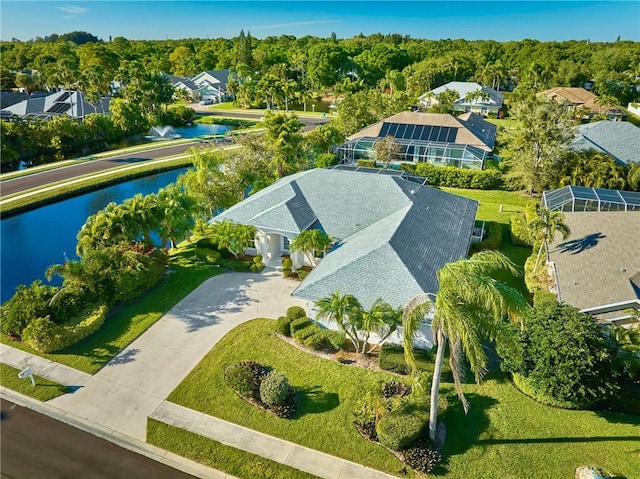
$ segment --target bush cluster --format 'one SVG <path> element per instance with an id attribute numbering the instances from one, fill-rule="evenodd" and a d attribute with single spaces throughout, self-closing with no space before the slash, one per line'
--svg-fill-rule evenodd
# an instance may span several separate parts
<path id="1" fill-rule="evenodd" d="M 358 159 L 356 165 L 362 167 L 366 167 L 375 168 L 376 166 L 376 161 L 372 159 Z"/>
<path id="2" fill-rule="evenodd" d="M 411 373 L 409 366 L 406 364 L 404 356 L 404 350 L 402 346 L 390 344 L 384 344 L 381 349 L 378 356 L 378 365 L 381 369 L 392 372 L 405 375 Z M 418 369 L 423 369 L 427 366 L 431 359 L 431 352 L 424 350 L 415 350 L 414 353 L 418 367 Z"/>
<path id="3" fill-rule="evenodd" d="M 296 406 L 296 396 L 295 389 L 290 385 L 285 377 L 280 373 L 276 371 L 271 371 L 262 381 L 260 388 L 260 398 L 263 404 L 267 406 L 277 415 L 284 418 L 289 417 L 295 412 Z"/>
<path id="4" fill-rule="evenodd" d="M 478 243 L 473 243 L 471 246 L 471 252 L 476 252 L 486 250 L 499 250 L 502 244 L 502 224 L 493 221 L 485 222 L 485 230 L 487 234 L 486 238 Z"/>
<path id="5" fill-rule="evenodd" d="M 23 330 L 28 326 L 28 324 L 37 318 L 49 317 L 54 322 L 58 322 L 58 315 L 56 310 L 51 307 L 50 303 L 53 297 L 59 292 L 60 288 L 44 285 L 41 280 L 37 280 L 28 286 L 22 285 L 18 286 L 15 293 L 12 298 L 0 306 L 0 325 L 2 333 L 16 338 L 21 339 Z"/>
<path id="6" fill-rule="evenodd" d="M 427 421 L 424 415 L 399 409 L 401 410 L 389 412 L 379 419 L 376 425 L 376 431 L 378 439 L 384 446 L 396 451 L 405 449 L 415 442 L 420 436 L 427 423 Z"/>
<path id="7" fill-rule="evenodd" d="M 524 214 L 515 214 L 510 217 L 510 231 L 513 244 L 519 246 L 533 246 L 536 240 L 532 230 L 529 226 L 529 223 L 538 217 L 538 203 L 534 201 L 527 203 Z"/>
<path id="8" fill-rule="evenodd" d="M 264 268 L 265 266 L 263 262 L 263 256 L 259 254 L 254 256 L 251 264 L 250 265 L 249 270 L 252 272 L 257 273 L 261 272 Z"/>
<path id="9" fill-rule="evenodd" d="M 311 325 L 311 320 L 305 316 L 305 317 L 298 318 L 294 319 L 290 322 L 290 327 L 291 335 L 295 337 L 296 330 L 297 331 L 303 329 Z"/>
<path id="10" fill-rule="evenodd" d="M 404 451 L 404 460 L 412 469 L 425 474 L 431 472 L 436 465 L 441 461 L 441 456 L 439 452 L 432 447 L 430 441 L 421 438 L 409 448 Z"/>
<path id="11" fill-rule="evenodd" d="M 299 344 L 304 344 L 306 339 L 322 331 L 322 328 L 318 325 L 307 320 L 308 321 L 308 325 L 302 328 L 298 328 L 292 331 L 292 336 Z M 292 324 L 295 323 L 296 319 Z"/>
<path id="12" fill-rule="evenodd" d="M 416 165 L 412 164 L 401 164 L 402 169 L 414 174 L 428 178 L 428 184 L 432 186 L 454 187 L 456 188 L 489 190 L 502 188 L 503 184 L 502 175 L 498 170 L 491 169 L 487 170 L 473 170 L 447 166 L 435 166 L 428 163 L 420 163 Z"/>
<path id="13" fill-rule="evenodd" d="M 290 257 L 287 256 L 282 259 L 283 276 L 288 277 L 292 276 L 293 271 L 292 269 L 293 263 Z"/>
<path id="14" fill-rule="evenodd" d="M 238 394 L 245 398 L 250 398 L 254 400 L 260 400 L 260 386 L 263 379 L 266 375 L 266 371 L 264 367 L 255 361 L 243 361 L 226 367 L 223 375 L 228 386 Z"/>

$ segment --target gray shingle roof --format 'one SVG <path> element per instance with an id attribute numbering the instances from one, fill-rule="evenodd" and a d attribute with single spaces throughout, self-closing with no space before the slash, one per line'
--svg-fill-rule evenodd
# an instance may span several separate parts
<path id="1" fill-rule="evenodd" d="M 331 169 L 315 169 L 287 177 L 252 196 L 219 215 L 216 219 L 230 219 L 237 222 L 253 224 L 261 229 L 295 234 L 311 226 L 320 228 L 340 242 L 320 263 L 296 290 L 293 295 L 314 301 L 337 291 L 353 294 L 368 308 L 379 298 L 401 307 L 414 295 L 423 292 L 438 292 L 436 271 L 448 262 L 456 260 L 466 255 L 477 208 L 477 202 L 397 177 Z"/>
<path id="2" fill-rule="evenodd" d="M 434 96 L 448 90 L 456 90 L 459 94 L 459 98 L 456 102 L 457 104 L 490 105 L 495 105 L 501 107 L 503 102 L 503 94 L 490 88 L 481 85 L 475 82 L 457 82 L 453 81 L 429 91 Z M 467 94 L 478 90 L 482 90 L 489 95 L 489 101 L 475 100 L 472 102 L 468 102 L 464 100 Z M 425 98 L 427 94 L 420 96 L 420 99 Z"/>
<path id="3" fill-rule="evenodd" d="M 592 148 L 610 155 L 617 161 L 623 165 L 640 162 L 640 128 L 628 122 L 603 120 L 597 122 L 580 125 L 577 129 L 575 138 L 571 145 L 571 149 L 579 151 L 585 151 Z"/>
<path id="4" fill-rule="evenodd" d="M 582 309 L 640 298 L 640 291 L 634 287 L 633 280 L 640 270 L 640 212 L 611 212 L 565 212 L 565 222 L 570 228 L 571 234 L 567 240 L 562 240 L 559 234 L 550 246 L 550 260 L 556 263 L 561 300 Z"/>

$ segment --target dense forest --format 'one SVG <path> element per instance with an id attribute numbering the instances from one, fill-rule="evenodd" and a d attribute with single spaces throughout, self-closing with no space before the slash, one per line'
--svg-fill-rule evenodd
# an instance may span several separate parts
<path id="1" fill-rule="evenodd" d="M 127 64 L 141 62 L 146 70 L 164 72 L 180 76 L 193 76 L 205 70 L 232 68 L 240 79 L 232 86 L 240 98 L 245 91 L 268 88 L 271 78 L 284 82 L 282 89 L 316 94 L 326 89 L 353 88 L 349 83 L 356 81 L 364 88 L 397 86 L 413 98 L 451 80 L 475 80 L 488 86 L 510 90 L 523 83 L 539 90 L 554 86 L 580 86 L 592 81 L 594 93 L 614 98 L 621 105 L 640 99 L 640 43 L 628 41 L 605 43 L 587 41 L 543 42 L 535 40 L 509 41 L 424 40 L 398 34 L 358 36 L 344 39 L 307 36 L 299 38 L 287 35 L 258 39 L 242 32 L 234 38 L 140 41 L 117 37 L 110 41 L 96 41 L 94 36 L 85 32 L 75 32 L 27 41 L 0 42 L 2 65 L 0 79 L 1 88 L 25 87 L 30 90 L 53 88 L 85 79 L 83 83 L 100 82 L 95 77 L 112 80 L 127 70 Z"/>

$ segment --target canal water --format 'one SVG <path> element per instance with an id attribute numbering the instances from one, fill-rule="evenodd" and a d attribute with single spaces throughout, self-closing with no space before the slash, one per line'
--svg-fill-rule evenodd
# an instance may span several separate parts
<path id="1" fill-rule="evenodd" d="M 0 304 L 10 299 L 19 284 L 28 284 L 37 279 L 42 279 L 45 284 L 49 284 L 44 277 L 44 272 L 50 265 L 64 262 L 65 258 L 77 259 L 75 252 L 77 234 L 88 217 L 102 209 L 110 202 L 120 203 L 138 193 L 145 194 L 153 193 L 175 181 L 186 168 L 161 173 L 111 186 L 17 215 L 0 221 Z M 60 277 L 55 277 L 50 284 L 60 285 Z"/>

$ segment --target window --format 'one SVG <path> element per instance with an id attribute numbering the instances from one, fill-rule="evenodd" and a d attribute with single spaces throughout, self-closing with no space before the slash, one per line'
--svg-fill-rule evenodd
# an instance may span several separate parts
<path id="1" fill-rule="evenodd" d="M 289 247 L 290 243 L 289 239 L 285 236 L 282 236 L 283 240 L 283 244 L 282 249 L 283 252 L 289 252 Z"/>

